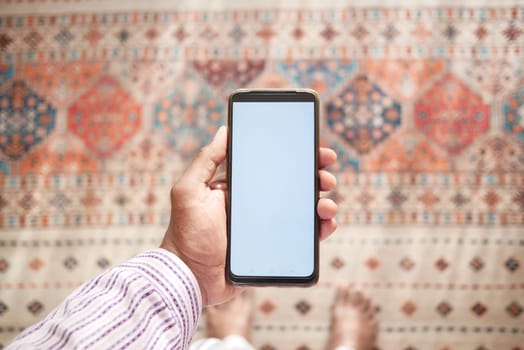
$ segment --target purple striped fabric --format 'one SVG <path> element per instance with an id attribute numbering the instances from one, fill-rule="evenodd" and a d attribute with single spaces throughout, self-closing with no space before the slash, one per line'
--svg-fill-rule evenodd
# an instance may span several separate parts
<path id="1" fill-rule="evenodd" d="M 21 333 L 6 349 L 120 349 L 129 348 L 152 349 L 187 349 L 197 326 L 202 308 L 201 296 L 197 281 L 187 266 L 173 254 L 160 248 L 145 252 L 126 262 L 87 282 L 75 291 L 43 320 Z"/>

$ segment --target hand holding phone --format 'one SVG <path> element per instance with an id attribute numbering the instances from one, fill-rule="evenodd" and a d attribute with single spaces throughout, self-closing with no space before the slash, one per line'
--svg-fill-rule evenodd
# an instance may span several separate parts
<path id="1" fill-rule="evenodd" d="M 161 247 L 177 255 L 188 267 L 196 279 L 199 285 L 204 305 L 210 305 L 222 303 L 238 293 L 241 289 L 227 282 L 226 276 L 227 226 L 227 186 L 223 183 L 217 183 L 215 177 L 218 165 L 223 163 L 226 157 L 230 133 L 227 128 L 221 127 L 211 142 L 200 151 L 191 164 L 173 186 L 171 193 L 171 210 L 169 226 L 163 239 Z M 316 212 L 319 218 L 319 235 L 321 240 L 328 237 L 335 231 L 336 227 L 335 215 L 338 207 L 330 198 L 320 198 L 316 206 Z M 336 161 L 336 154 L 332 149 L 320 147 L 318 153 L 318 185 L 320 191 L 329 191 L 335 188 L 336 180 L 330 172 L 322 169 L 331 165 Z M 273 199 L 275 203 L 284 201 L 282 197 L 276 192 Z M 271 143 L 271 135 L 266 138 Z"/>

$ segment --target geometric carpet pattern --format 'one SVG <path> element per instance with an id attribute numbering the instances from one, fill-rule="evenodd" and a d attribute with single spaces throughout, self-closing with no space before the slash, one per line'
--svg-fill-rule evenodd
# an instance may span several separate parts
<path id="1" fill-rule="evenodd" d="M 338 162 L 331 170 L 338 176 L 337 191 L 325 194 L 339 202 L 339 230 L 321 246 L 321 276 L 318 285 L 307 289 L 257 288 L 253 342 L 259 350 L 322 349 L 326 345 L 329 328 L 329 309 L 335 285 L 345 282 L 368 293 L 376 303 L 380 329 L 377 347 L 383 350 L 524 350 L 524 11 L 523 2 L 468 1 L 460 6 L 437 1 L 427 5 L 409 1 L 393 6 L 388 2 L 341 4 L 335 2 L 283 4 L 276 2 L 209 5 L 204 2 L 181 4 L 159 0 L 146 6 L 140 1 L 60 0 L 0 0 L 0 291 L 0 344 L 6 344 L 21 330 L 44 317 L 61 300 L 84 281 L 146 249 L 157 246 L 169 220 L 169 188 L 201 146 L 209 141 L 219 126 L 225 123 L 228 93 L 239 87 L 306 87 L 316 89 L 321 99 L 320 127 L 321 143 L 337 150 Z"/>

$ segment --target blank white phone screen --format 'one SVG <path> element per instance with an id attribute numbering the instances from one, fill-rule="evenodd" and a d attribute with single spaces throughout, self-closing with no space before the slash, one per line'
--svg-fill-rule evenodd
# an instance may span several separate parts
<path id="1" fill-rule="evenodd" d="M 234 102 L 232 108 L 231 192 L 230 267 L 232 273 L 239 276 L 284 277 L 308 277 L 314 272 L 315 216 L 315 107 L 313 102 Z"/>

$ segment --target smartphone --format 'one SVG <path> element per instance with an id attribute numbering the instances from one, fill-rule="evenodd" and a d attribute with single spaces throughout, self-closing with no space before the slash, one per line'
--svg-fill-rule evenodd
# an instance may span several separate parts
<path id="1" fill-rule="evenodd" d="M 228 242 L 226 262 L 226 277 L 232 284 L 245 285 L 312 285 L 318 280 L 318 261 L 319 221 L 316 209 L 318 198 L 318 119 L 319 101 L 315 92 L 307 89 L 291 90 L 242 90 L 232 92 L 229 98 L 228 121 L 229 130 L 228 147 L 228 215 L 227 226 Z"/>

